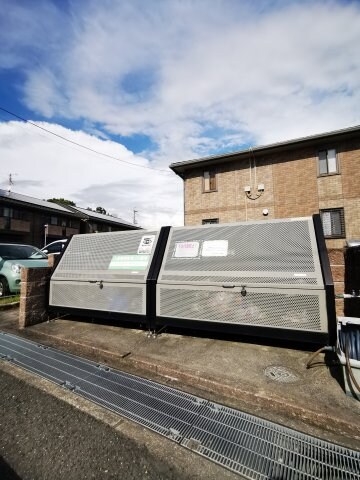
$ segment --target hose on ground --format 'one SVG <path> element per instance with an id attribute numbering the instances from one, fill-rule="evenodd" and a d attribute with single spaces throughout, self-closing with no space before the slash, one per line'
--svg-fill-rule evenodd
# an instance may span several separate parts
<path id="1" fill-rule="evenodd" d="M 324 351 L 333 352 L 334 352 L 334 347 L 329 346 L 325 346 L 323 347 L 322 347 L 312 354 L 306 365 L 306 369 L 308 369 L 310 368 L 313 361 L 316 357 L 318 355 Z"/>

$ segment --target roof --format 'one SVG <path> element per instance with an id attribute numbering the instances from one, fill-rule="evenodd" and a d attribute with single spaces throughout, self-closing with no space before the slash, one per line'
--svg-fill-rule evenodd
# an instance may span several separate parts
<path id="1" fill-rule="evenodd" d="M 125 226 L 128 226 L 134 229 L 139 229 L 141 228 L 120 218 L 111 216 L 109 215 L 103 214 L 86 209 L 75 206 L 71 206 L 72 209 L 76 210 L 84 216 L 86 216 L 91 219 L 100 220 L 102 221 Z"/>
<path id="2" fill-rule="evenodd" d="M 141 227 L 136 226 L 131 223 L 119 218 L 108 215 L 101 214 L 84 208 L 62 204 L 55 203 L 44 200 L 37 199 L 37 198 L 1 189 L 0 190 L 0 198 L 8 199 L 16 203 L 22 204 L 31 207 L 49 210 L 57 213 L 80 218 L 92 219 L 115 225 L 119 225 L 129 227 L 133 229 L 140 229 Z"/>
<path id="3" fill-rule="evenodd" d="M 262 154 L 273 153 L 277 151 L 287 150 L 296 148 L 301 145 L 302 146 L 316 144 L 329 140 L 335 137 L 354 137 L 360 135 L 360 125 L 352 127 L 299 138 L 271 144 L 260 146 L 251 147 L 246 149 L 232 152 L 183 161 L 170 164 L 169 168 L 170 168 L 177 174 L 181 176 L 186 171 L 190 169 L 207 166 L 218 163 L 220 161 L 233 161 L 248 157 L 250 152 L 254 153 L 258 152 Z"/>
<path id="4" fill-rule="evenodd" d="M 64 206 L 51 202 L 45 200 L 41 200 L 36 198 L 25 195 L 7 191 L 7 190 L 0 189 L 0 197 L 12 200 L 16 202 L 26 203 L 30 206 L 36 206 L 36 207 L 49 209 L 57 211 L 64 213 L 73 215 L 73 213 Z"/>

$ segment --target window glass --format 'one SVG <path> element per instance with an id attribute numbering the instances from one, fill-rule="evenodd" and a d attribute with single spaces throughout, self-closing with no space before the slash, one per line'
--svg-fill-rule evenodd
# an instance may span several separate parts
<path id="1" fill-rule="evenodd" d="M 10 208 L 4 207 L 4 217 L 11 217 L 12 215 L 12 210 Z"/>
<path id="2" fill-rule="evenodd" d="M 210 224 L 217 224 L 219 223 L 219 219 L 217 218 L 213 218 L 211 219 L 203 219 L 202 222 L 203 225 Z"/>
<path id="3" fill-rule="evenodd" d="M 345 236 L 344 208 L 338 208 L 336 209 L 331 209 L 320 211 L 324 235 L 327 238 L 344 238 Z"/>
<path id="4" fill-rule="evenodd" d="M 333 149 L 327 151 L 328 170 L 328 173 L 336 173 L 337 171 L 336 153 L 337 152 Z"/>
<path id="5" fill-rule="evenodd" d="M 64 244 L 62 243 L 54 243 L 56 244 L 48 245 L 46 249 L 48 252 L 49 253 L 56 253 L 61 252 L 64 246 Z"/>
<path id="6" fill-rule="evenodd" d="M 330 212 L 323 212 L 321 216 L 322 220 L 323 229 L 325 237 L 326 236 L 331 236 L 331 216 Z"/>
<path id="7" fill-rule="evenodd" d="M 342 228 L 341 215 L 340 211 L 333 211 L 331 215 L 331 231 L 332 235 L 339 236 L 341 236 L 342 232 Z"/>
<path id="8" fill-rule="evenodd" d="M 203 185 L 204 187 L 204 191 L 211 191 L 216 190 L 216 175 L 215 171 L 204 171 L 203 179 L 204 183 Z"/>
<path id="9" fill-rule="evenodd" d="M 209 191 L 210 189 L 210 173 L 209 171 L 205 171 L 204 174 L 204 189 L 205 191 Z"/>
<path id="10" fill-rule="evenodd" d="M 321 175 L 325 175 L 333 173 L 335 173 L 338 171 L 336 154 L 336 150 L 334 149 L 330 149 L 328 150 L 324 150 L 319 152 L 318 156 L 319 162 L 319 174 Z"/>

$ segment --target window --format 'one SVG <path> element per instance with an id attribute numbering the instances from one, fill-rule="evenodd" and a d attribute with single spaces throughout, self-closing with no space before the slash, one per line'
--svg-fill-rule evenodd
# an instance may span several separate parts
<path id="1" fill-rule="evenodd" d="M 203 219 L 202 221 L 202 225 L 211 224 L 217 224 L 219 223 L 219 219 L 217 218 L 212 218 L 210 219 Z"/>
<path id="2" fill-rule="evenodd" d="M 27 222 L 28 218 L 29 220 L 27 212 L 25 212 L 11 208 L 5 207 L 1 208 L 0 209 L 0 216 L 8 218 L 12 218 L 16 220 L 26 220 Z"/>
<path id="3" fill-rule="evenodd" d="M 319 175 L 327 175 L 329 174 L 338 173 L 338 167 L 336 154 L 336 150 L 334 149 L 331 149 L 327 150 L 319 151 Z"/>
<path id="4" fill-rule="evenodd" d="M 204 192 L 215 191 L 216 189 L 216 175 L 215 171 L 204 171 L 203 180 L 203 188 Z"/>
<path id="5" fill-rule="evenodd" d="M 50 219 L 50 222 L 48 222 L 52 225 L 58 225 L 58 218 L 54 216 L 53 215 Z"/>
<path id="6" fill-rule="evenodd" d="M 336 209 L 321 210 L 320 212 L 323 228 L 325 238 L 344 238 L 345 236 L 344 208 L 338 208 Z"/>

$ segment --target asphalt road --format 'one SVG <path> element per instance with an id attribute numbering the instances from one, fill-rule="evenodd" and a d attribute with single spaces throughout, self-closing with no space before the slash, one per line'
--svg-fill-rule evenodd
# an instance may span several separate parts
<path id="1" fill-rule="evenodd" d="M 137 442 L 91 416 L 56 398 L 0 370 L 0 480 L 37 480 L 130 479 L 187 479 L 192 478 L 175 464 L 169 455 L 169 462 L 159 461 L 159 458 L 144 445 Z M 206 475 L 206 478 L 225 478 L 229 472 L 224 471 L 224 477 L 214 471 L 214 477 Z M 193 478 L 199 478 L 196 474 Z"/>

